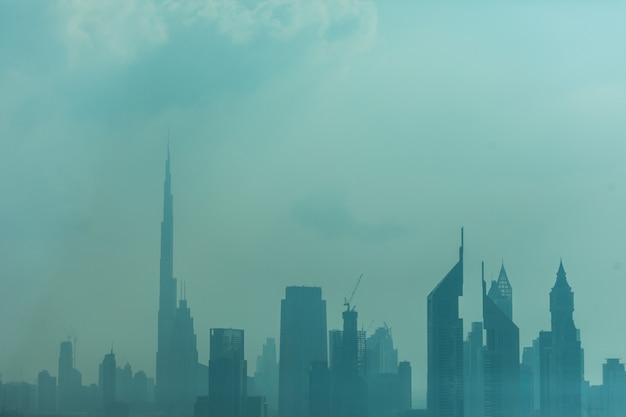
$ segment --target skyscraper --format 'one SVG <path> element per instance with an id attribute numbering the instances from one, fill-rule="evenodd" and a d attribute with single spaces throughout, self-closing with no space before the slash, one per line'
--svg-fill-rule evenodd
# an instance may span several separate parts
<path id="1" fill-rule="evenodd" d="M 472 417 L 484 417 L 484 358 L 483 335 L 483 326 L 482 322 L 472 322 L 470 331 L 464 344 L 464 398 L 465 416 Z"/>
<path id="2" fill-rule="evenodd" d="M 73 346 L 71 341 L 63 341 L 60 345 L 58 380 L 58 412 L 71 412 L 78 411 L 80 407 L 80 394 L 82 383 L 82 376 L 79 371 L 74 368 Z"/>
<path id="3" fill-rule="evenodd" d="M 550 417 L 581 417 L 582 353 L 578 333 L 573 320 L 574 302 L 573 293 L 568 283 L 562 261 L 558 268 L 556 281 L 550 293 L 551 330 L 552 338 L 552 349 L 550 365 L 550 394 L 551 398 L 550 411 Z"/>
<path id="4" fill-rule="evenodd" d="M 362 374 L 366 365 L 360 363 L 359 358 L 364 356 L 365 345 L 360 346 L 357 325 L 358 313 L 346 303 L 347 309 L 342 313 L 343 321 L 343 329 L 341 341 L 341 361 L 333 361 L 333 366 L 331 374 L 331 396 L 332 400 L 331 416 L 336 417 L 357 417 L 366 416 L 368 408 L 367 397 L 367 385 Z M 364 337 L 360 338 L 364 341 Z"/>
<path id="5" fill-rule="evenodd" d="M 170 155 L 168 148 L 164 186 L 163 219 L 161 225 L 160 285 L 158 320 L 158 345 L 156 369 L 156 400 L 162 406 L 169 406 L 171 402 L 171 395 L 173 389 L 171 376 L 173 364 L 171 354 L 174 325 L 176 314 L 176 280 L 173 275 L 173 196 L 171 190 Z"/>
<path id="6" fill-rule="evenodd" d="M 102 381 L 103 407 L 107 416 L 115 404 L 116 400 L 116 370 L 117 372 L 115 356 L 112 350 L 109 354 L 106 354 L 102 363 Z"/>
<path id="7" fill-rule="evenodd" d="M 483 269 L 483 313 L 484 327 L 486 331 L 486 346 L 484 354 L 484 417 L 518 417 L 520 412 L 520 396 L 521 392 L 519 366 L 519 330 L 512 320 L 512 288 L 510 284 L 503 265 L 502 265 L 498 280 L 493 282 L 489 293 L 487 293 Z"/>
<path id="8" fill-rule="evenodd" d="M 173 275 L 173 198 L 171 187 L 170 154 L 168 149 L 165 171 L 163 212 L 163 219 L 161 225 L 160 287 L 158 321 L 158 336 L 156 396 L 157 402 L 161 409 L 191 414 L 195 400 L 197 377 L 199 366 L 197 359 L 196 337 L 193 328 L 193 320 L 185 298 L 181 298 L 178 309 L 176 305 L 177 295 L 176 280 Z"/>
<path id="9" fill-rule="evenodd" d="M 254 395 L 260 395 L 266 397 L 268 409 L 268 415 L 274 417 L 278 411 L 278 364 L 276 350 L 275 338 L 267 338 L 262 350 L 262 355 L 257 357 L 254 379 L 255 391 Z"/>
<path id="10" fill-rule="evenodd" d="M 246 385 L 247 379 L 247 364 L 244 358 L 244 331 L 235 329 L 210 329 L 209 388 L 209 415 L 217 417 L 244 417 L 247 393 Z"/>
<path id="11" fill-rule="evenodd" d="M 365 344 L 366 348 L 366 374 L 369 376 L 382 373 L 391 373 L 396 374 L 398 371 L 398 351 L 394 346 L 390 328 L 385 323 L 385 326 L 377 328 L 374 332 L 372 336 L 368 337 Z"/>
<path id="12" fill-rule="evenodd" d="M 463 322 L 459 315 L 459 298 L 463 292 L 463 231 L 459 253 L 459 260 L 455 265 L 427 297 L 428 368 L 427 375 L 427 406 L 430 417 L 462 417 L 464 413 L 463 336 Z"/>
<path id="13" fill-rule="evenodd" d="M 38 411 L 41 413 L 54 413 L 56 410 L 56 399 L 57 393 L 56 378 L 52 376 L 45 370 L 38 373 Z"/>
<path id="14" fill-rule="evenodd" d="M 327 348 L 326 303 L 322 298 L 321 287 L 286 287 L 286 297 L 281 302 L 280 352 L 279 369 L 279 417 L 308 417 L 309 413 L 308 397 L 309 393 L 309 374 L 312 362 L 328 362 Z"/>

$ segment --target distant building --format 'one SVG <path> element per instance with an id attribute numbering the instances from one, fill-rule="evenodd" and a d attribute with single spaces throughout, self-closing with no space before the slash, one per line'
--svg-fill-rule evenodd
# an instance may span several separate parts
<path id="1" fill-rule="evenodd" d="M 464 414 L 468 417 L 484 417 L 484 358 L 483 335 L 483 327 L 482 322 L 472 322 L 470 331 L 464 344 L 464 408 L 465 406 Z"/>
<path id="2" fill-rule="evenodd" d="M 287 287 L 285 299 L 281 303 L 280 355 L 279 366 L 279 417 L 309 417 L 309 373 L 313 362 L 328 362 L 327 350 L 326 301 L 322 299 L 322 290 L 318 287 Z"/>
<path id="3" fill-rule="evenodd" d="M 463 238 L 459 252 L 459 260 L 455 265 L 427 297 L 428 366 L 427 383 L 427 404 L 429 415 L 433 417 L 463 417 L 464 409 L 463 341 L 463 322 L 459 315 L 459 298 L 463 293 Z"/>
<path id="4" fill-rule="evenodd" d="M 582 354 L 578 332 L 573 321 L 574 302 L 573 293 L 566 279 L 566 274 L 561 261 L 558 269 L 556 282 L 550 293 L 551 331 L 552 338 L 551 349 L 549 391 L 551 399 L 549 417 L 580 417 L 582 412 L 581 399 L 581 390 L 583 378 L 582 367 Z"/>
<path id="5" fill-rule="evenodd" d="M 326 362 L 322 361 L 316 361 L 311 363 L 311 367 L 309 375 L 309 417 L 331 417 L 331 376 L 329 368 Z"/>
<path id="6" fill-rule="evenodd" d="M 208 401 L 209 417 L 246 417 L 247 397 L 247 364 L 244 353 L 244 331 L 235 329 L 210 329 L 209 388 Z"/>
<path id="7" fill-rule="evenodd" d="M 177 308 L 177 285 L 173 273 L 173 198 L 171 187 L 170 155 L 168 149 L 164 187 L 163 219 L 161 226 L 160 287 L 158 321 L 158 345 L 156 367 L 157 378 L 155 392 L 157 404 L 161 410 L 173 413 L 192 414 L 196 399 L 198 374 L 201 368 L 198 363 L 196 341 L 196 336 L 193 329 L 193 321 L 184 294 Z"/>
<path id="8" fill-rule="evenodd" d="M 399 385 L 398 389 L 399 401 L 399 410 L 410 410 L 412 407 L 412 371 L 410 362 L 406 361 L 401 361 L 398 366 L 398 375 Z"/>
<path id="9" fill-rule="evenodd" d="M 82 376 L 79 371 L 74 368 L 73 346 L 71 341 L 65 341 L 60 343 L 60 352 L 58 364 L 58 386 L 57 391 L 58 397 L 57 408 L 59 412 L 63 413 L 80 411 L 83 405 L 82 392 Z"/>
<path id="10" fill-rule="evenodd" d="M 486 332 L 486 345 L 484 355 L 484 417 L 519 417 L 520 411 L 520 396 L 521 392 L 519 362 L 519 330 L 512 320 L 512 289 L 502 264 L 498 280 L 493 282 L 488 294 L 486 290 L 486 283 L 483 277 L 483 319 Z"/>
<path id="11" fill-rule="evenodd" d="M 37 410 L 36 386 L 23 382 L 11 382 L 9 383 L 0 384 L 0 404 L 2 408 L 0 410 L 0 415 L 13 416 L 29 415 Z"/>
<path id="12" fill-rule="evenodd" d="M 117 372 L 116 362 L 114 353 L 111 351 L 110 353 L 105 355 L 101 368 L 102 374 L 102 385 L 101 387 L 103 398 L 102 402 L 105 414 L 108 414 L 115 404 L 117 400 L 116 394 L 117 386 L 116 382 Z"/>
<path id="13" fill-rule="evenodd" d="M 39 413 L 52 413 L 56 412 L 57 389 L 56 382 L 56 378 L 51 376 L 45 369 L 44 371 L 39 372 L 38 377 L 38 408 Z"/>
<path id="14" fill-rule="evenodd" d="M 523 395 L 526 389 L 531 390 L 525 394 L 528 398 L 522 399 L 523 411 L 525 406 L 529 410 L 525 413 L 529 416 L 538 416 L 540 413 L 540 389 L 541 391 L 540 382 L 541 373 L 540 366 L 540 341 L 538 337 L 532 341 L 532 346 L 524 347 L 522 354 L 522 364 L 520 370 L 525 369 L 526 376 L 531 379 L 526 381 L 527 386 L 522 388 Z M 523 412 L 521 416 L 526 416 Z"/>
<path id="15" fill-rule="evenodd" d="M 368 337 L 365 343 L 366 351 L 365 355 L 366 361 L 366 375 L 373 375 L 387 373 L 396 374 L 398 369 L 398 351 L 394 346 L 390 328 L 386 324 L 382 327 L 378 327 L 370 337 Z"/>
<path id="16" fill-rule="evenodd" d="M 613 358 L 611 359 L 606 359 L 606 363 L 603 366 L 603 402 L 602 407 L 605 417 L 626 417 L 626 373 L 624 364 L 618 359 Z"/>
<path id="17" fill-rule="evenodd" d="M 265 343 L 262 348 L 262 354 L 257 357 L 256 368 L 254 376 L 255 391 L 253 395 L 260 395 L 266 398 L 269 417 L 275 417 L 278 412 L 278 365 L 275 338 L 267 338 Z"/>
<path id="18" fill-rule="evenodd" d="M 334 361 L 331 370 L 331 417 L 355 417 L 366 416 L 368 412 L 368 386 L 362 374 L 365 367 L 359 358 L 364 356 L 364 334 L 360 337 L 357 328 L 358 313 L 347 303 L 347 309 L 342 313 L 343 321 L 343 327 L 341 343 L 340 361 Z M 363 346 L 358 342 L 361 338 Z"/>

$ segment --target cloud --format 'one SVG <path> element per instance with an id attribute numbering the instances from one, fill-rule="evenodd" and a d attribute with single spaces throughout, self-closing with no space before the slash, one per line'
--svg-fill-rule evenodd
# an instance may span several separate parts
<path id="1" fill-rule="evenodd" d="M 88 63 L 92 66 L 105 66 L 129 63 L 136 59 L 140 52 L 157 46 L 167 41 L 168 37 L 168 29 L 164 20 L 163 9 L 151 1 L 139 0 L 117 0 L 102 2 L 86 2 L 78 0 L 66 0 L 58 4 L 56 12 L 60 17 L 63 36 L 67 50 L 69 62 L 71 67 L 81 66 Z"/>
<path id="2" fill-rule="evenodd" d="M 347 237 L 363 241 L 387 241 L 404 236 L 409 232 L 406 228 L 392 222 L 367 223 L 357 220 L 338 196 L 331 193 L 313 196 L 296 204 L 292 212 L 296 221 L 307 228 L 315 230 L 327 238 Z"/>
<path id="3" fill-rule="evenodd" d="M 255 36 L 265 36 L 279 40 L 289 39 L 302 32 L 312 32 L 320 39 L 336 33 L 347 33 L 358 36 L 370 37 L 374 35 L 376 30 L 376 10 L 373 2 L 362 0 L 267 0 L 256 2 L 247 2 L 239 0 L 211 0 L 205 1 L 172 1 L 169 5 L 169 9 L 182 14 L 184 23 L 188 25 L 198 20 L 207 20 L 216 23 L 220 33 L 228 37 L 235 43 L 242 44 L 250 42 Z"/>

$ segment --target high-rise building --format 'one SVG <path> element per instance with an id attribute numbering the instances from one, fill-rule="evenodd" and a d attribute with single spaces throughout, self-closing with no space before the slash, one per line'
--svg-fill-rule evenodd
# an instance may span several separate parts
<path id="1" fill-rule="evenodd" d="M 464 413 L 463 337 L 463 322 L 459 315 L 459 298 L 463 293 L 463 237 L 459 253 L 459 260 L 455 265 L 431 292 L 427 298 L 427 349 L 428 353 L 427 388 L 427 404 L 429 415 L 433 417 L 462 417 Z"/>
<path id="2" fill-rule="evenodd" d="M 484 417 L 484 358 L 483 335 L 483 326 L 482 322 L 472 322 L 470 331 L 464 344 L 464 385 L 465 389 L 464 394 L 464 415 L 470 417 Z"/>
<path id="3" fill-rule="evenodd" d="M 102 378 L 102 387 L 101 387 L 103 398 L 103 407 L 106 415 L 116 403 L 116 377 L 117 372 L 115 356 L 112 350 L 110 353 L 105 355 L 104 359 L 101 366 Z"/>
<path id="4" fill-rule="evenodd" d="M 172 400 L 173 382 L 171 376 L 175 365 L 172 360 L 171 354 L 176 313 L 177 285 L 173 273 L 173 196 L 171 190 L 170 156 L 168 151 L 164 187 L 163 219 L 161 224 L 160 285 L 158 319 L 158 344 L 156 368 L 156 399 L 161 407 L 170 407 Z"/>
<path id="5" fill-rule="evenodd" d="M 398 391 L 399 399 L 398 403 L 400 411 L 409 410 L 412 408 L 412 370 L 410 362 L 406 361 L 401 361 L 398 366 L 398 371 L 399 387 Z"/>
<path id="6" fill-rule="evenodd" d="M 268 409 L 268 416 L 275 417 L 278 411 L 278 365 L 275 338 L 267 338 L 265 343 L 262 348 L 262 354 L 257 357 L 256 366 L 256 370 L 254 375 L 255 395 L 265 396 Z"/>
<path id="7" fill-rule="evenodd" d="M 56 401 L 57 391 L 56 378 L 52 376 L 45 370 L 38 373 L 38 411 L 41 413 L 54 413 L 56 410 Z"/>
<path id="8" fill-rule="evenodd" d="M 280 356 L 279 365 L 279 417 L 309 417 L 308 397 L 309 393 L 309 374 L 312 362 L 328 362 L 327 348 L 326 303 L 322 298 L 321 287 L 296 287 L 286 287 L 286 296 L 281 302 Z"/>
<path id="9" fill-rule="evenodd" d="M 518 417 L 520 412 L 520 393 L 521 395 L 519 364 L 519 330 L 512 320 L 512 289 L 502 264 L 498 281 L 493 283 L 488 294 L 483 272 L 483 319 L 486 332 L 486 346 L 484 354 L 484 417 Z"/>
<path id="10" fill-rule="evenodd" d="M 166 410 L 191 414 L 195 401 L 197 378 L 200 367 L 197 356 L 196 337 L 193 328 L 193 321 L 186 300 L 183 296 L 177 308 L 177 287 L 173 272 L 173 198 L 171 187 L 170 155 L 168 150 L 165 173 L 164 190 L 163 217 L 161 225 L 160 286 L 158 322 L 158 345 L 156 371 L 157 375 L 156 386 L 156 399 L 161 409 Z"/>
<path id="11" fill-rule="evenodd" d="M 386 324 L 382 327 L 378 327 L 370 337 L 368 337 L 365 344 L 366 350 L 365 356 L 366 360 L 366 374 L 369 376 L 384 373 L 396 374 L 398 369 L 398 351 L 394 346 L 390 328 Z"/>
<path id="12" fill-rule="evenodd" d="M 58 378 L 58 387 L 57 391 L 58 397 L 58 411 L 63 413 L 79 411 L 81 407 L 81 398 L 82 376 L 79 371 L 74 368 L 74 361 L 73 346 L 71 341 L 65 341 L 60 343 L 60 348 Z"/>
<path id="13" fill-rule="evenodd" d="M 603 393 L 603 410 L 606 417 L 626 417 L 626 373 L 624 365 L 618 358 L 609 358 L 603 366 L 603 383 L 602 387 Z"/>
<path id="14" fill-rule="evenodd" d="M 521 369 L 525 368 L 529 378 L 531 379 L 526 382 L 530 385 L 525 388 L 530 389 L 526 403 L 529 407 L 528 412 L 530 416 L 539 415 L 540 413 L 541 384 L 540 351 L 540 339 L 538 337 L 532 341 L 532 346 L 524 347 L 522 354 L 522 362 Z"/>
<path id="15" fill-rule="evenodd" d="M 550 409 L 550 417 L 580 417 L 582 412 L 581 401 L 581 389 L 583 380 L 582 365 L 582 354 L 578 332 L 573 321 L 574 302 L 573 293 L 567 281 L 565 271 L 561 262 L 558 269 L 556 281 L 550 293 L 551 331 L 552 339 L 550 371 L 550 379 L 549 383 L 551 400 Z"/>
<path id="16" fill-rule="evenodd" d="M 540 331 L 538 339 L 540 384 L 539 388 L 540 394 L 540 399 L 539 408 L 541 417 L 551 417 L 553 399 L 551 390 L 552 388 L 552 370 L 553 354 L 552 345 L 553 339 L 551 331 Z"/>
<path id="17" fill-rule="evenodd" d="M 365 345 L 366 349 L 365 357 L 366 363 L 366 378 L 368 389 L 368 397 L 369 415 L 381 417 L 396 417 L 399 410 L 410 408 L 410 375 L 409 379 L 409 396 L 408 407 L 401 403 L 406 400 L 406 392 L 402 391 L 401 381 L 398 363 L 398 351 L 394 346 L 390 328 L 386 324 L 382 327 L 377 328 L 371 336 L 367 338 Z"/>
<path id="18" fill-rule="evenodd" d="M 171 352 L 176 365 L 172 368 L 171 379 L 173 382 L 173 395 L 177 402 L 190 413 L 196 400 L 196 374 L 199 368 L 198 361 L 197 342 L 190 310 L 187 305 L 187 300 L 183 297 L 179 302 L 179 306 L 176 311 L 173 333 L 172 351 Z"/>
<path id="19" fill-rule="evenodd" d="M 359 356 L 363 357 L 364 346 L 360 347 L 357 323 L 358 313 L 346 303 L 347 309 L 342 313 L 343 319 L 343 326 L 341 346 L 341 362 L 334 362 L 331 374 L 331 416 L 336 417 L 357 417 L 366 416 L 368 412 L 368 399 L 367 384 L 360 371 L 365 368 L 364 364 L 359 363 Z"/>
<path id="20" fill-rule="evenodd" d="M 319 361 L 317 362 L 312 362 L 309 377 L 309 417 L 331 417 L 331 377 L 329 368 L 326 362 Z"/>
<path id="21" fill-rule="evenodd" d="M 247 364 L 244 358 L 244 331 L 235 329 L 210 329 L 209 387 L 208 400 L 209 416 L 220 417 L 245 417 L 247 392 L 246 386 L 247 380 Z"/>

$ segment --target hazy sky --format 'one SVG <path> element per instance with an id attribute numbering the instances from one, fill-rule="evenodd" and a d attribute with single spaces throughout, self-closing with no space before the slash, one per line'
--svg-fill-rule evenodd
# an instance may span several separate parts
<path id="1" fill-rule="evenodd" d="M 481 317 L 480 261 L 485 260 L 488 278 L 497 274 L 503 258 L 514 290 L 514 314 L 524 346 L 550 325 L 548 298 L 561 256 L 575 295 L 575 324 L 581 329 L 586 375 L 598 384 L 605 357 L 626 357 L 626 70 L 624 4 L 573 2 L 435 5 L 426 1 L 288 0 L 129 1 L 85 2 L 80 0 L 47 2 L 0 1 L 0 291 L 0 370 L 4 381 L 33 380 L 42 368 L 56 376 L 59 344 L 72 330 L 78 339 L 77 365 L 86 383 L 96 382 L 98 365 L 113 343 L 118 361 L 155 375 L 160 224 L 168 127 L 171 139 L 175 226 L 175 276 L 186 283 L 202 362 L 208 362 L 208 328 L 232 327 L 246 330 L 246 354 L 251 372 L 265 337 L 278 337 L 280 301 L 287 285 L 320 285 L 327 303 L 328 329 L 340 327 L 343 304 L 361 273 L 365 275 L 354 300 L 363 326 L 391 325 L 400 359 L 412 361 L 417 405 L 423 406 L 426 375 L 426 296 L 457 260 L 461 226 L 465 226 L 465 294 L 461 301 L 466 330 Z"/>

